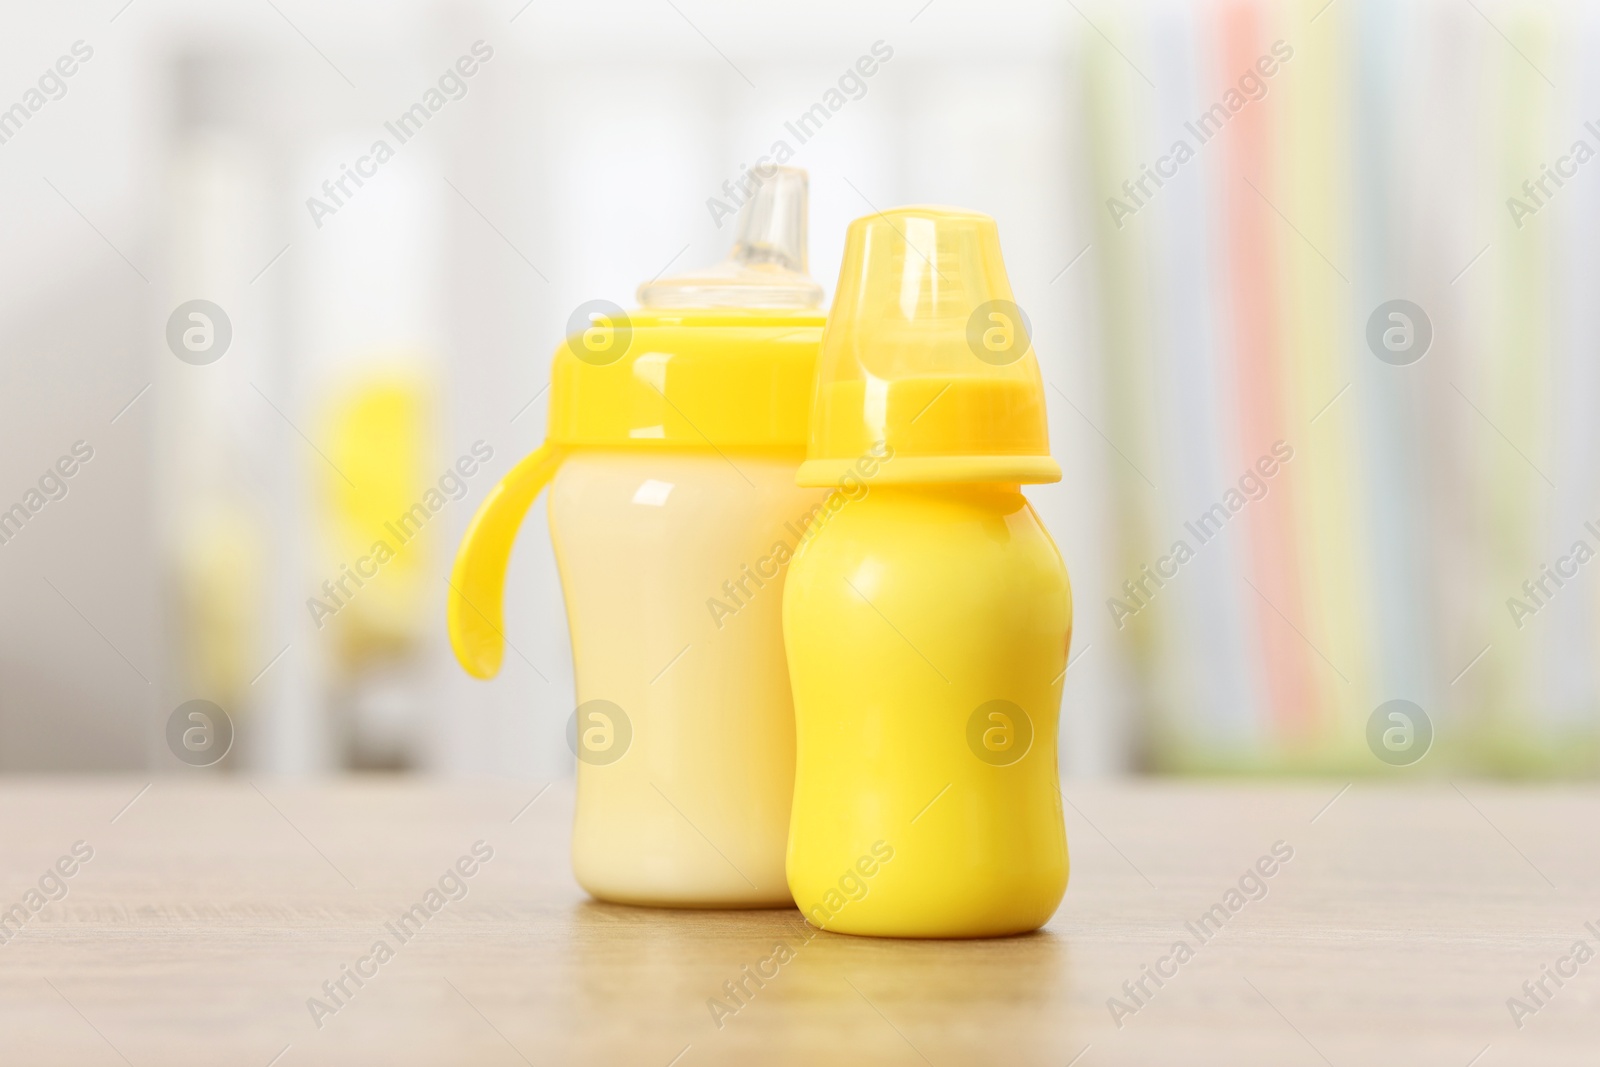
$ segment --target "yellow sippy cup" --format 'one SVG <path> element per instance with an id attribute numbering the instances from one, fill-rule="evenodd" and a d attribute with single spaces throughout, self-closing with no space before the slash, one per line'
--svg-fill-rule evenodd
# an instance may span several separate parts
<path id="1" fill-rule="evenodd" d="M 487 679 L 497 672 L 503 652 L 501 598 L 510 548 L 523 515 L 546 482 L 551 482 L 549 519 L 573 645 L 578 705 L 568 722 L 568 741 L 578 758 L 573 863 L 578 882 L 596 898 L 627 903 L 692 907 L 788 906 L 784 858 L 793 788 L 793 713 L 781 631 L 782 583 L 792 554 L 820 492 L 795 485 L 804 453 L 815 359 L 822 331 L 821 288 L 806 275 L 806 175 L 785 167 L 764 181 L 745 205 L 731 259 L 715 268 L 641 285 L 639 311 L 601 310 L 576 323 L 554 357 L 548 440 L 492 490 L 464 536 L 451 580 L 448 623 L 456 654 L 468 672 Z"/>
<path id="2" fill-rule="evenodd" d="M 1069 868 L 1057 775 L 1057 716 L 1071 627 L 1070 587 L 1061 557 L 1019 485 L 1060 480 L 1049 453 L 1042 381 L 1022 315 L 1013 302 L 992 217 L 939 207 L 907 207 L 859 219 L 850 226 L 839 283 L 821 347 L 807 461 L 799 468 L 799 484 L 821 487 L 853 474 L 867 491 L 830 512 L 792 562 L 784 597 L 784 628 L 797 726 L 797 766 L 786 870 L 795 901 L 810 923 L 832 932 L 899 937 L 980 937 L 1026 932 L 1047 923 L 1064 894 Z"/>

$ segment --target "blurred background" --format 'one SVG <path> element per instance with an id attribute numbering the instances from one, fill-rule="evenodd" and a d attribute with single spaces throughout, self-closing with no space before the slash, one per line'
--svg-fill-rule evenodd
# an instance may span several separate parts
<path id="1" fill-rule="evenodd" d="M 1062 771 L 1074 777 L 1156 772 L 1393 773 L 1368 741 L 1375 710 L 1398 699 L 1427 717 L 1433 749 L 1414 772 L 1576 776 L 1600 770 L 1593 554 L 1600 550 L 1595 283 L 1600 260 L 1600 13 L 1581 5 L 1476 0 L 979 4 L 946 0 L 748 6 L 725 0 L 642 0 L 636 3 L 97 0 L 12 7 L 0 23 L 0 509 L 0 770 L 179 770 L 164 733 L 174 707 L 201 698 L 227 709 L 238 733 L 217 773 L 321 774 L 353 769 L 539 778 L 571 766 L 562 731 L 574 704 L 570 650 L 542 501 L 525 522 L 506 596 L 511 655 L 494 683 L 473 682 L 454 666 L 444 634 L 445 577 L 458 535 L 491 485 L 543 438 L 549 359 L 574 308 L 596 298 L 631 306 L 639 282 L 722 259 L 733 231 L 709 203 L 782 138 L 811 176 L 811 270 L 831 296 L 848 221 L 894 204 L 950 203 L 994 214 L 1045 377 L 1063 482 L 1028 490 L 1073 572 L 1077 624 L 1062 713 Z M 374 578 L 344 577 L 380 528 L 436 487 L 444 502 Z M 803 144 L 786 131 L 865 54 L 888 57 Z M 440 481 L 474 447 L 491 457 L 471 477 Z"/>

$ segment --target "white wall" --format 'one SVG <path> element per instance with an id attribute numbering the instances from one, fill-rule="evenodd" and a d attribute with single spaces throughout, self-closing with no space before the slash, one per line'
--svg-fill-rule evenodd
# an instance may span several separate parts
<path id="1" fill-rule="evenodd" d="M 551 350 L 572 307 L 599 296 L 630 305 L 636 285 L 661 271 L 714 262 L 724 254 L 732 227 L 715 227 L 704 203 L 880 39 L 895 55 L 792 162 L 812 172 L 812 271 L 831 296 L 847 222 L 873 209 L 911 202 L 956 202 L 997 216 L 1017 297 L 1029 309 L 1045 374 L 1090 411 L 1098 406 L 1088 270 L 1059 273 L 1087 242 L 1090 226 L 1077 216 L 1072 57 L 1083 27 L 1072 11 L 1041 3 L 759 6 L 710 2 L 567 5 L 290 2 L 233 6 L 141 0 L 118 15 L 117 0 L 87 9 L 32 8 L 4 16 L 0 68 L 26 74 L 84 38 L 96 56 L 0 155 L 0 194 L 18 208 L 1 218 L 0 500 L 8 501 L 77 437 L 94 439 L 97 459 L 0 560 L 0 768 L 167 766 L 158 727 L 181 693 L 160 501 L 197 493 L 194 481 L 173 484 L 174 451 L 199 403 L 182 384 L 206 370 L 258 444 L 232 460 L 263 523 L 267 574 L 254 655 L 263 666 L 288 642 L 291 650 L 246 695 L 243 765 L 306 774 L 335 762 L 317 720 L 326 649 L 296 605 L 316 581 L 304 559 L 311 456 L 303 439 L 248 391 L 253 380 L 303 429 L 328 368 L 365 340 L 416 343 L 432 355 L 443 389 L 442 459 L 485 438 L 496 458 L 434 535 L 441 579 L 417 736 L 421 764 L 441 772 L 540 776 L 568 765 L 561 729 L 573 703 L 570 658 L 542 503 L 531 513 L 513 563 L 507 635 L 549 681 L 513 654 L 495 683 L 471 682 L 454 668 L 443 640 L 442 571 L 472 505 L 544 432 L 543 402 L 511 419 L 546 380 Z M 177 240 L 195 220 L 171 203 L 183 130 L 173 62 L 183 55 L 244 55 L 252 65 L 214 105 L 243 137 L 240 218 L 219 219 L 228 253 L 200 264 Z M 1080 582 L 1105 557 L 1104 444 L 1052 394 L 1052 437 L 1067 479 L 1030 492 Z M 495 57 L 348 207 L 316 228 L 304 206 L 320 175 L 353 158 L 478 38 L 494 46 Z M 1076 773 L 1105 773 L 1123 762 L 1114 713 L 1116 656 L 1109 640 L 1068 675 L 1062 763 Z M 176 363 L 160 337 L 170 305 L 197 289 L 227 293 L 238 306 L 239 358 L 202 369 Z M 37 575 L 43 572 L 105 633 L 102 641 Z M 106 420 L 149 381 L 156 385 L 113 427 Z M 105 236 L 105 241 L 43 182 L 50 177 Z M 287 244 L 290 250 L 257 281 L 242 277 Z M 1078 647 L 1093 642 L 1095 624 L 1083 608 Z M 151 679 L 143 683 L 111 643 Z"/>

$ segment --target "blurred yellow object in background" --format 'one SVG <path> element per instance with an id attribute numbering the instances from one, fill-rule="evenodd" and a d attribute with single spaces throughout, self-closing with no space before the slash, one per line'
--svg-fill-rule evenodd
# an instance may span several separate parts
<path id="1" fill-rule="evenodd" d="M 180 533 L 177 588 L 182 608 L 179 614 L 185 630 L 183 675 L 186 691 L 200 693 L 235 710 L 248 706 L 242 697 L 258 667 L 266 551 L 260 527 L 243 501 L 215 496 L 201 504 Z"/>
<path id="2" fill-rule="evenodd" d="M 430 385 L 423 376 L 398 365 L 366 372 L 336 393 L 326 415 L 328 464 L 321 465 L 320 483 L 328 550 L 325 581 L 338 595 L 323 595 L 338 607 L 333 620 L 342 657 L 353 665 L 420 642 L 425 628 L 425 580 L 429 572 L 426 545 L 415 542 L 425 531 L 407 516 L 430 488 L 432 447 Z M 389 551 L 374 552 L 381 542 Z"/>

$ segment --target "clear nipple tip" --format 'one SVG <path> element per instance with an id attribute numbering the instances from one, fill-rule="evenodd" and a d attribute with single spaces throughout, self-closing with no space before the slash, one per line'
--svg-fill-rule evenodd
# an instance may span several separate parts
<path id="1" fill-rule="evenodd" d="M 758 181 L 753 193 L 740 210 L 734 243 L 727 259 L 718 265 L 640 285 L 637 295 L 641 306 L 648 308 L 762 308 L 807 309 L 821 307 L 822 287 L 809 277 L 807 260 L 808 180 L 805 170 L 780 166 Z"/>

